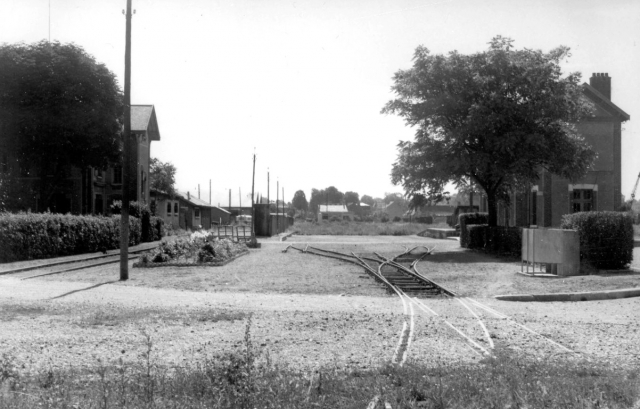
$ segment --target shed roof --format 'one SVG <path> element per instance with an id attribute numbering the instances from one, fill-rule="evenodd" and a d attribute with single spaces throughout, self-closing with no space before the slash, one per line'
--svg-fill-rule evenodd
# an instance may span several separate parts
<path id="1" fill-rule="evenodd" d="M 348 213 L 348 210 L 345 205 L 319 205 L 319 211 L 322 213 Z"/>

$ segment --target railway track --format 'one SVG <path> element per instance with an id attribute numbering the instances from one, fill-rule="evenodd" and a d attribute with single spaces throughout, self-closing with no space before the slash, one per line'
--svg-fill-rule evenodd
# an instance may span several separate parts
<path id="1" fill-rule="evenodd" d="M 21 280 L 26 280 L 46 276 L 96 267 L 120 262 L 120 253 L 108 254 L 93 255 L 86 258 L 77 258 L 61 261 L 47 262 L 17 269 L 1 272 L 0 275 L 19 275 Z M 140 253 L 151 250 L 146 248 L 129 252 L 129 260 L 136 259 Z"/>

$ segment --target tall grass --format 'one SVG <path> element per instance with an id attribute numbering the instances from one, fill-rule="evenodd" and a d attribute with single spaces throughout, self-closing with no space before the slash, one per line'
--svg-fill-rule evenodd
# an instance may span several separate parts
<path id="1" fill-rule="evenodd" d="M 151 335 L 143 334 L 147 348 L 136 363 L 128 364 L 119 359 L 108 362 L 97 362 L 95 368 L 85 370 L 45 368 L 35 373 L 21 373 L 15 359 L 5 354 L 0 359 L 0 407 L 9 409 L 44 408 L 316 408 L 365 408 L 376 394 L 396 408 L 630 408 L 640 397 L 638 371 L 610 367 L 605 364 L 582 362 L 554 363 L 523 359 L 504 353 L 475 365 L 459 366 L 411 364 L 401 367 L 390 365 L 361 371 L 332 368 L 319 368 L 311 374 L 272 364 L 268 355 L 258 352 L 251 340 L 251 321 L 249 317 L 243 343 L 239 349 L 198 358 L 176 367 L 162 367 L 155 363 L 156 352 Z"/>
<path id="2" fill-rule="evenodd" d="M 333 222 L 325 221 L 319 223 L 302 221 L 295 223 L 291 230 L 296 234 L 303 235 L 351 235 L 362 236 L 385 235 L 401 236 L 406 235 L 413 235 L 421 232 L 430 227 L 435 227 L 437 226 L 418 223 L 374 222 L 362 222 L 340 221 Z"/>

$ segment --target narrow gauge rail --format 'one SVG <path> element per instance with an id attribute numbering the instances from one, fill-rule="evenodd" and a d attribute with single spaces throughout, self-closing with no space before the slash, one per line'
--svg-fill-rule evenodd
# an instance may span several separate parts
<path id="1" fill-rule="evenodd" d="M 443 295 L 453 297 L 457 296 L 454 292 L 426 278 L 413 269 L 405 266 L 393 260 L 410 253 L 414 248 L 403 253 L 392 260 L 374 252 L 376 258 L 355 255 L 355 253 L 349 254 L 319 248 L 307 245 L 304 249 L 289 245 L 282 251 L 286 253 L 289 248 L 291 248 L 301 252 L 336 259 L 345 262 L 357 265 L 363 268 L 377 281 L 385 284 L 390 292 L 397 292 L 397 289 L 406 294 L 425 296 L 438 296 Z M 428 250 L 419 258 L 416 261 L 431 253 L 433 249 Z M 377 263 L 373 267 L 365 262 Z"/>

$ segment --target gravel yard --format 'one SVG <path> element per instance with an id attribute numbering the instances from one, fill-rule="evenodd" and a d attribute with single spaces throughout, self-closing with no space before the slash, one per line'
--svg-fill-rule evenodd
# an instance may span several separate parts
<path id="1" fill-rule="evenodd" d="M 213 268 L 130 269 L 130 281 L 119 283 L 117 266 L 105 266 L 28 280 L 19 280 L 39 273 L 34 271 L 0 277 L 0 350 L 16 357 L 25 367 L 60 366 L 90 366 L 119 359 L 135 362 L 148 347 L 146 333 L 153 344 L 153 358 L 158 364 L 179 365 L 201 355 L 240 347 L 249 314 L 252 318 L 251 338 L 269 359 L 279 364 L 305 370 L 321 367 L 365 369 L 392 359 L 404 320 L 401 300 L 389 294 L 358 267 L 292 250 L 281 252 L 289 244 L 303 248 L 307 243 L 343 252 L 397 254 L 414 245 L 436 246 L 436 251 L 417 267 L 423 274 L 465 296 L 474 298 L 511 317 L 517 322 L 573 350 L 576 354 L 563 352 L 558 346 L 513 324 L 508 320 L 496 318 L 478 308 L 472 308 L 485 324 L 495 346 L 538 359 L 585 359 L 640 366 L 640 300 L 632 299 L 575 303 L 510 303 L 490 298 L 497 294 L 593 290 L 639 286 L 640 275 L 581 276 L 564 279 L 538 279 L 516 276 L 520 262 L 499 260 L 477 253 L 460 250 L 456 241 L 414 237 L 293 237 L 286 241 L 264 240 L 263 247 L 225 266 Z M 477 319 L 456 299 L 422 298 L 422 302 L 440 315 L 434 316 L 414 306 L 414 333 L 407 360 L 434 364 L 477 361 L 482 358 L 463 337 L 443 323 L 445 319 L 488 351 L 491 346 Z"/>

